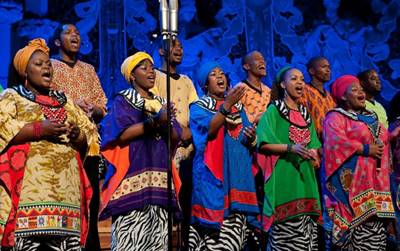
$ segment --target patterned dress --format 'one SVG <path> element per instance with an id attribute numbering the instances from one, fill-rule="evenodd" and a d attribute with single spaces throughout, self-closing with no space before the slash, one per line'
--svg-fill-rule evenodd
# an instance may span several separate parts
<path id="1" fill-rule="evenodd" d="M 271 91 L 270 88 L 263 84 L 261 84 L 261 90 L 256 89 L 249 84 L 247 80 L 243 80 L 240 84 L 244 85 L 246 88 L 245 94 L 241 100 L 245 111 L 250 123 L 254 123 L 255 119 L 266 111 L 268 105 L 270 101 L 270 95 Z"/>
<path id="2" fill-rule="evenodd" d="M 323 92 L 321 92 L 310 84 L 305 86 L 303 95 L 301 99 L 300 98 L 300 103 L 306 107 L 310 113 L 311 117 L 314 122 L 315 127 L 319 139 L 322 139 L 323 121 L 328 111 L 332 110 L 336 106 L 334 101 L 330 93 L 326 90 Z"/>
<path id="3" fill-rule="evenodd" d="M 30 239 L 31 237 L 66 236 L 81 238 L 81 243 L 85 242 L 87 227 L 87 207 L 91 194 L 86 175 L 82 167 L 80 155 L 69 143 L 64 134 L 61 142 L 55 142 L 44 140 L 8 147 L 11 141 L 26 124 L 47 119 L 55 119 L 58 123 L 76 124 L 87 137 L 90 155 L 99 155 L 98 137 L 97 130 L 82 111 L 66 98 L 62 93 L 50 92 L 50 96 L 35 95 L 24 87 L 19 86 L 12 89 L 5 90 L 0 97 L 0 160 L 0 177 L 2 182 L 0 186 L 0 238 L 3 234 L 2 246 L 13 246 L 14 235 L 18 241 Z M 11 193 L 11 198 L 7 192 L 7 188 Z"/>
<path id="4" fill-rule="evenodd" d="M 216 139 L 208 140 L 208 129 L 211 121 L 222 103 L 208 96 L 205 96 L 198 101 L 192 104 L 190 108 L 190 124 L 196 149 L 193 166 L 192 216 L 191 218 L 192 224 L 189 237 L 190 250 L 218 250 L 222 246 L 227 246 L 226 250 L 239 251 L 246 245 L 246 216 L 256 216 L 259 212 L 255 190 L 254 179 L 251 170 L 251 153 L 245 145 L 245 140 L 242 130 L 250 124 L 241 104 L 234 105 L 232 114 L 226 117 L 226 123 L 219 129 Z"/>
<path id="5" fill-rule="evenodd" d="M 121 134 L 129 127 L 142 122 L 158 113 L 165 101 L 156 95 L 153 99 L 143 99 L 135 89 L 131 88 L 119 93 L 112 102 L 109 112 L 101 123 L 102 147 L 102 153 L 109 163 L 108 169 L 102 192 L 102 202 L 100 220 L 113 216 L 112 231 L 112 250 L 166 250 L 167 244 L 167 220 L 168 195 L 167 184 L 167 149 L 165 128 L 158 131 L 151 130 L 133 140 L 127 145 L 120 145 L 115 142 Z M 173 125 L 179 135 L 181 131 L 178 123 L 174 120 Z M 176 197 L 173 196 L 173 207 L 177 209 Z"/>
<path id="6" fill-rule="evenodd" d="M 326 186 L 328 193 L 325 198 L 330 218 L 333 222 L 332 239 L 334 244 L 343 248 L 358 250 L 385 250 L 386 243 L 384 219 L 394 219 L 394 210 L 390 190 L 389 174 L 390 170 L 388 135 L 387 130 L 379 123 L 375 114 L 367 112 L 360 114 L 348 112 L 338 107 L 328 114 L 324 123 L 324 166 L 326 177 Z M 377 142 L 382 143 L 384 147 L 383 158 L 379 161 L 372 157 L 361 155 L 355 153 L 358 147 L 363 144 L 371 144 Z"/>
<path id="7" fill-rule="evenodd" d="M 265 183 L 264 187 L 265 197 L 263 211 L 263 224 L 264 230 L 270 232 L 268 247 L 271 250 L 318 250 L 317 243 L 317 236 L 316 222 L 321 213 L 320 201 L 315 172 L 309 160 L 305 160 L 296 154 L 292 153 L 286 153 L 278 156 L 273 154 L 265 155 L 265 159 L 260 159 L 259 162 L 264 171 Z M 301 144 L 305 146 L 309 149 L 317 149 L 321 147 L 309 113 L 305 107 L 300 105 L 300 111 L 290 110 L 282 100 L 277 100 L 268 107 L 266 112 L 262 117 L 257 128 L 258 145 L 267 144 Z"/>
<path id="8" fill-rule="evenodd" d="M 99 107 L 106 109 L 107 99 L 101 86 L 100 81 L 93 66 L 79 60 L 75 63 L 72 67 L 61 61 L 56 59 L 51 59 L 52 65 L 54 70 L 53 77 L 54 88 L 57 90 L 62 91 L 75 101 L 82 99 L 85 99 Z"/>

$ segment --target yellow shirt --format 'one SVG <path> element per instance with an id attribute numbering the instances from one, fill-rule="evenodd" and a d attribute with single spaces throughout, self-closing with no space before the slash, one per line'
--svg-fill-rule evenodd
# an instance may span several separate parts
<path id="1" fill-rule="evenodd" d="M 380 102 L 374 101 L 372 102 L 367 100 L 366 103 L 366 109 L 370 110 L 376 113 L 378 117 L 379 122 L 380 122 L 386 127 L 384 128 L 388 128 L 388 120 L 385 108 L 379 103 Z"/>
<path id="2" fill-rule="evenodd" d="M 182 126 L 187 127 L 189 126 L 189 105 L 198 99 L 197 93 L 193 83 L 188 76 L 180 74 L 180 76 L 178 79 L 170 78 L 171 98 L 171 102 L 175 103 L 175 107 L 177 110 L 177 120 Z M 166 74 L 156 69 L 156 73 L 155 88 L 151 91 L 155 94 L 160 96 L 166 100 Z"/>

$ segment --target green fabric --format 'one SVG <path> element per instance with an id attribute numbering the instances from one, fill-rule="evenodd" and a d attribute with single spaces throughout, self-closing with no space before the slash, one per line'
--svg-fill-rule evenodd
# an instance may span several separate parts
<path id="1" fill-rule="evenodd" d="M 4 91 L 3 90 L 3 88 L 1 84 L 0 85 L 0 92 Z"/>
<path id="2" fill-rule="evenodd" d="M 297 155 L 292 153 L 285 153 L 279 157 L 270 177 L 266 182 L 264 186 L 266 200 L 264 204 L 264 215 L 272 216 L 275 208 L 286 203 L 303 199 L 315 199 L 320 209 L 320 202 L 318 188 L 316 178 L 315 171 L 310 162 L 303 159 Z M 290 122 L 281 117 L 280 113 L 275 105 L 270 105 L 267 110 L 261 118 L 257 128 L 258 145 L 260 146 L 262 143 L 273 144 L 293 144 L 289 139 L 289 130 Z M 321 147 L 313 122 L 309 127 L 311 135 L 311 141 L 306 148 L 313 149 L 317 149 Z M 300 215 L 289 215 L 287 219 L 293 218 Z"/>
<path id="3" fill-rule="evenodd" d="M 386 127 L 384 128 L 388 128 L 388 120 L 385 108 L 378 102 L 376 101 L 372 102 L 367 100 L 366 103 L 366 109 L 367 109 L 376 113 L 378 117 L 379 122 L 380 122 Z"/>

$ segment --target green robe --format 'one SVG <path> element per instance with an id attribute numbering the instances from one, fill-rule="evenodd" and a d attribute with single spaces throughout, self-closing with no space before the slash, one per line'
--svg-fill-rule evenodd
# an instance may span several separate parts
<path id="1" fill-rule="evenodd" d="M 317 219 L 321 212 L 320 199 L 315 171 L 310 162 L 293 153 L 285 153 L 279 156 L 277 155 L 265 155 L 265 159 L 260 159 L 259 163 L 264 172 L 265 178 L 264 190 L 265 192 L 265 197 L 263 209 L 263 226 L 266 231 L 273 223 L 282 222 L 303 215 L 313 215 Z M 257 128 L 258 147 L 264 144 L 296 144 L 289 137 L 290 126 L 295 126 L 291 121 L 291 112 L 282 101 L 274 101 L 268 108 L 261 118 Z M 305 122 L 304 126 L 296 127 L 304 131 L 308 130 L 309 140 L 307 147 L 309 149 L 317 149 L 321 147 L 312 120 L 305 107 L 300 106 L 300 113 Z"/>

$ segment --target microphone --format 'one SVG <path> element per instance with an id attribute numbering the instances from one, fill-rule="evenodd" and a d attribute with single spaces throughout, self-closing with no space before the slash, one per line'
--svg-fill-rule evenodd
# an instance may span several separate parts
<path id="1" fill-rule="evenodd" d="M 170 18 L 170 28 L 173 39 L 177 36 L 178 32 L 178 11 L 179 7 L 178 4 L 178 0 L 169 0 Z"/>
<path id="2" fill-rule="evenodd" d="M 160 0 L 160 22 L 161 34 L 164 40 L 168 38 L 169 26 L 169 8 L 167 2 L 167 0 Z"/>

